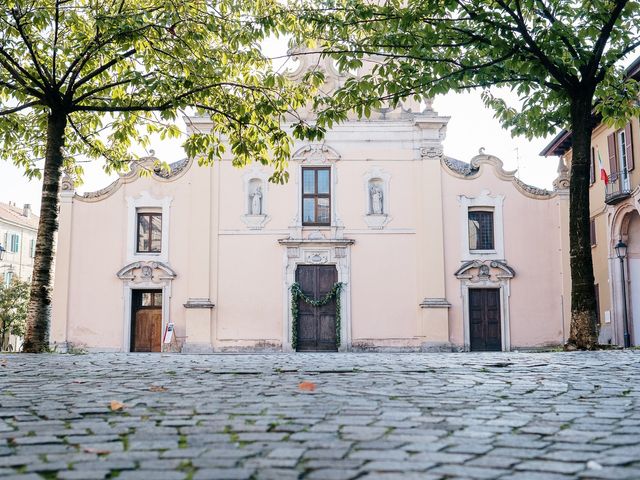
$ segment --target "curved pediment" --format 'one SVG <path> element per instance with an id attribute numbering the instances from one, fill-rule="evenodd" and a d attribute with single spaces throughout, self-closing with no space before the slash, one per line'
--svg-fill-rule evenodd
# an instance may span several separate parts
<path id="1" fill-rule="evenodd" d="M 454 274 L 458 279 L 488 279 L 492 278 L 499 279 L 509 279 L 515 277 L 515 270 L 506 263 L 498 260 L 488 260 L 484 261 L 480 260 L 472 260 L 464 263 Z"/>
<path id="2" fill-rule="evenodd" d="M 176 272 L 167 265 L 161 262 L 147 261 L 138 261 L 127 265 L 121 269 L 115 275 L 122 280 L 139 281 L 151 281 L 172 280 L 177 276 Z"/>
<path id="3" fill-rule="evenodd" d="M 325 144 L 319 144 L 309 144 L 297 150 L 292 156 L 292 160 L 304 163 L 329 163 L 337 161 L 341 159 L 341 155 L 333 148 Z"/>

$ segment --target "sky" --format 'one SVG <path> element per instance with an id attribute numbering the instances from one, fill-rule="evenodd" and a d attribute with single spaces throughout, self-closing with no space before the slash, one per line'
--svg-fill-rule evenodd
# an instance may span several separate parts
<path id="1" fill-rule="evenodd" d="M 523 138 L 512 138 L 509 132 L 503 129 L 493 115 L 492 111 L 485 107 L 480 97 L 480 92 L 469 92 L 465 93 L 452 93 L 436 98 L 433 104 L 434 109 L 441 115 L 450 116 L 443 152 L 448 156 L 468 162 L 481 148 L 485 148 L 485 153 L 497 156 L 504 162 L 505 169 L 518 170 L 517 176 L 525 182 L 539 187 L 550 188 L 556 176 L 557 158 L 540 158 L 539 153 L 551 138 L 538 139 L 531 142 Z M 7 162 L 0 161 L 0 202 L 14 202 L 20 206 L 26 203 L 32 204 L 35 212 L 39 211 L 41 183 L 37 180 L 28 180 L 17 167 Z M 85 165 L 85 184 L 77 190 L 80 192 L 93 191 L 107 186 L 116 177 L 105 175 L 98 162 Z M 185 157 L 181 144 L 183 140 L 177 139 L 152 145 L 158 158 L 169 163 Z"/>

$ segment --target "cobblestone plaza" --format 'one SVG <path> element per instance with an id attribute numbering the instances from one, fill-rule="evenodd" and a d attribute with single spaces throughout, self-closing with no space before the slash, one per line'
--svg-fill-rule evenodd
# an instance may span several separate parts
<path id="1" fill-rule="evenodd" d="M 408 354 L 350 354 L 174 355 L 164 354 L 0 355 L 0 479 L 96 479 L 143 480 L 218 479 L 458 479 L 640 479 L 640 351 L 584 353 Z"/>

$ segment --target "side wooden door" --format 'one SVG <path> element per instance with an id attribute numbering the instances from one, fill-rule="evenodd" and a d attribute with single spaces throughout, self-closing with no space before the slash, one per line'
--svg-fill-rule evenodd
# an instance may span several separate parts
<path id="1" fill-rule="evenodd" d="M 162 352 L 162 291 L 134 291 L 133 297 L 132 328 L 131 352 Z"/>
<path id="2" fill-rule="evenodd" d="M 325 305 L 317 307 L 308 304 L 302 300 L 299 300 L 299 310 L 297 344 L 297 351 L 337 351 L 336 334 L 336 301 L 334 297 Z M 315 299 L 321 299 L 332 289 L 337 280 L 337 271 L 335 266 L 315 265 L 297 267 L 296 274 L 296 279 L 305 295 Z"/>
<path id="3" fill-rule="evenodd" d="M 500 289 L 469 289 L 469 296 L 470 347 L 472 351 L 502 351 L 500 307 Z"/>

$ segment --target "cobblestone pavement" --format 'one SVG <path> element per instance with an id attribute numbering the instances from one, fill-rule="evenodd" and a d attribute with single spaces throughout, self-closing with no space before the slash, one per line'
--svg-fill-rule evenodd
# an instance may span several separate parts
<path id="1" fill-rule="evenodd" d="M 177 355 L 143 354 L 47 355 L 0 355 L 0 479 L 106 479 L 132 480 L 227 479 L 433 479 L 456 478 L 483 479 L 640 479 L 640 351 L 587 353 L 413 354 Z M 111 400 L 125 404 L 122 410 L 111 411 Z"/>

